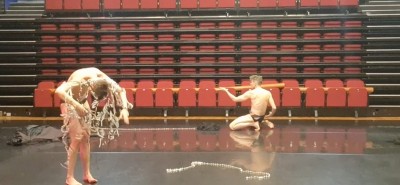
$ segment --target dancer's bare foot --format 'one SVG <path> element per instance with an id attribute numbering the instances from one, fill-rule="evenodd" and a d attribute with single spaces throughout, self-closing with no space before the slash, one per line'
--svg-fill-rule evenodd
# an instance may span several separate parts
<path id="1" fill-rule="evenodd" d="M 69 178 L 67 178 L 66 181 L 66 185 L 83 185 L 77 181 L 75 181 L 77 180 L 72 177 Z"/>
<path id="2" fill-rule="evenodd" d="M 266 122 L 268 127 L 272 129 L 274 128 L 274 124 L 271 122 L 268 121 Z"/>
<path id="3" fill-rule="evenodd" d="M 90 184 L 95 184 L 99 181 L 97 179 L 93 178 L 91 174 L 87 175 L 85 175 L 83 179 L 84 182 Z"/>
<path id="4" fill-rule="evenodd" d="M 254 122 L 255 131 L 259 131 L 260 129 L 259 123 L 258 122 Z"/>

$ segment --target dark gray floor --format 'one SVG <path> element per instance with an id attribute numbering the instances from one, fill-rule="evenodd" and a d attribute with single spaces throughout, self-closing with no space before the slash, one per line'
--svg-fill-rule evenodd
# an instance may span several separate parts
<path id="1" fill-rule="evenodd" d="M 150 185 L 169 184 L 173 185 L 194 184 L 223 184 L 238 185 L 246 184 L 323 185 L 370 185 L 382 184 L 391 185 L 398 185 L 400 181 L 400 146 L 394 142 L 400 135 L 400 125 L 393 122 L 353 122 L 327 121 L 323 122 L 291 121 L 274 121 L 276 127 L 273 131 L 263 128 L 259 134 L 253 131 L 229 131 L 225 122 L 170 121 L 166 123 L 140 121 L 136 121 L 134 125 L 124 126 L 120 133 L 120 137 L 111 141 L 105 141 L 99 148 L 99 138 L 92 137 L 92 172 L 102 185 L 131 185 L 135 184 Z M 0 127 L 0 185 L 45 185 L 64 184 L 66 170 L 59 164 L 65 161 L 66 153 L 61 142 L 54 142 L 38 143 L 20 146 L 9 146 L 5 144 L 16 129 L 36 122 L 24 123 L 9 122 Z M 241 173 L 239 169 L 259 172 L 270 173 L 270 178 L 262 180 L 245 180 L 249 174 Z M 216 166 L 199 166 L 183 171 L 172 173 L 167 173 L 166 169 L 178 169 L 189 166 L 194 161 L 199 161 L 216 164 Z M 210 126 L 214 124 L 222 127 L 217 131 L 203 131 L 189 130 L 201 125 Z M 79 165 L 76 171 L 76 178 L 81 181 L 81 169 Z M 58 121 L 48 125 L 59 125 Z M 222 163 L 231 167 L 221 167 Z M 233 170 L 232 165 L 239 168 Z"/>

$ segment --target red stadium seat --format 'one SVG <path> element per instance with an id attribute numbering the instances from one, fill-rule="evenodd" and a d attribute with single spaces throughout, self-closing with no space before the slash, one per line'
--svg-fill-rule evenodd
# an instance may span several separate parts
<path id="1" fill-rule="evenodd" d="M 136 103 L 136 107 L 154 107 L 154 101 L 153 92 L 151 88 L 154 88 L 154 82 L 151 80 L 142 80 L 138 82 L 136 91 L 135 96 Z"/>
<path id="2" fill-rule="evenodd" d="M 240 25 L 241 28 L 257 28 L 258 27 L 257 22 L 251 22 L 253 21 L 249 22 L 242 22 Z"/>
<path id="3" fill-rule="evenodd" d="M 278 27 L 278 23 L 274 21 L 264 21 L 262 22 L 261 23 L 261 28 L 274 28 Z"/>
<path id="4" fill-rule="evenodd" d="M 198 107 L 215 107 L 216 105 L 216 91 L 215 89 L 216 85 L 214 80 L 207 79 L 203 79 L 199 81 L 198 102 Z"/>
<path id="5" fill-rule="evenodd" d="M 367 107 L 368 105 L 368 93 L 366 89 L 367 88 L 359 87 L 353 87 L 349 89 L 348 94 L 348 100 L 347 98 L 348 107 Z"/>
<path id="6" fill-rule="evenodd" d="M 346 87 L 365 87 L 365 86 L 364 82 L 360 79 L 349 79 L 347 80 L 346 81 Z"/>
<path id="7" fill-rule="evenodd" d="M 257 8 L 258 6 L 258 0 L 241 0 L 239 1 L 240 5 L 240 8 Z"/>
<path id="8" fill-rule="evenodd" d="M 240 67 L 240 72 L 243 74 L 247 74 L 251 75 L 252 74 L 256 74 L 258 70 L 256 69 L 258 68 L 248 67 L 242 67 L 241 69 Z"/>
<path id="9" fill-rule="evenodd" d="M 218 8 L 235 8 L 236 5 L 235 0 L 218 0 Z"/>
<path id="10" fill-rule="evenodd" d="M 219 22 L 218 25 L 219 29 L 220 28 L 226 29 L 235 28 L 235 23 L 233 22 Z"/>
<path id="11" fill-rule="evenodd" d="M 356 32 L 348 32 L 344 33 L 343 37 L 347 39 L 361 39 L 362 37 L 362 33 Z"/>
<path id="12" fill-rule="evenodd" d="M 260 47 L 260 51 L 277 51 L 277 45 L 261 45 Z M 272 57 L 275 58 L 277 57 Z"/>
<path id="13" fill-rule="evenodd" d="M 355 67 L 347 67 L 343 69 L 343 73 L 348 74 L 357 74 L 361 73 L 361 68 Z"/>
<path id="14" fill-rule="evenodd" d="M 296 0 L 278 0 L 278 7 L 283 8 L 295 8 L 296 6 Z"/>
<path id="15" fill-rule="evenodd" d="M 198 7 L 198 0 L 180 0 L 180 8 L 183 9 L 197 9 Z"/>
<path id="16" fill-rule="evenodd" d="M 158 58 L 158 64 L 162 66 L 162 65 L 169 64 L 173 64 L 174 62 L 174 58 L 170 57 L 162 57 Z M 159 68 L 158 71 L 159 74 L 174 74 L 175 72 L 176 71 L 172 68 Z"/>
<path id="17" fill-rule="evenodd" d="M 282 107 L 300 107 L 301 105 L 301 93 L 299 88 L 297 87 L 286 87 L 282 89 Z"/>
<path id="18" fill-rule="evenodd" d="M 194 34 L 181 34 L 180 36 L 180 40 L 196 40 L 196 35 Z"/>
<path id="19" fill-rule="evenodd" d="M 316 28 L 321 27 L 321 22 L 319 21 L 306 21 L 303 23 L 303 27 L 308 28 Z M 314 0 L 310 0 L 312 1 Z"/>
<path id="20" fill-rule="evenodd" d="M 320 57 L 318 56 L 306 56 L 304 57 L 303 58 L 303 63 L 311 64 L 320 63 Z M 320 73 L 321 71 L 322 70 L 318 67 L 304 67 L 303 69 L 303 73 Z"/>
<path id="21" fill-rule="evenodd" d="M 121 0 L 104 0 L 103 2 L 103 6 L 104 10 L 117 10 L 121 9 Z"/>
<path id="22" fill-rule="evenodd" d="M 342 7 L 358 7 L 359 4 L 359 0 L 339 0 L 339 6 Z"/>
<path id="23" fill-rule="evenodd" d="M 337 7 L 338 5 L 338 1 L 336 0 L 320 0 L 320 7 Z"/>
<path id="24" fill-rule="evenodd" d="M 258 3 L 259 8 L 273 8 L 277 7 L 277 1 L 273 0 L 259 0 L 259 5 Z"/>
<path id="25" fill-rule="evenodd" d="M 197 101 L 196 92 L 195 87 L 196 89 L 196 82 L 193 80 L 181 80 L 179 87 L 178 96 L 178 106 L 181 107 L 196 107 L 197 105 Z"/>
<path id="26" fill-rule="evenodd" d="M 160 0 L 159 3 L 159 9 L 176 9 L 176 2 L 178 1 L 174 0 Z"/>
<path id="27" fill-rule="evenodd" d="M 322 81 L 318 79 L 306 79 L 304 82 L 304 86 L 307 87 L 323 87 Z"/>
<path id="28" fill-rule="evenodd" d="M 135 30 L 136 28 L 136 24 L 128 23 L 121 23 L 120 26 L 120 30 Z"/>
<path id="29" fill-rule="evenodd" d="M 343 61 L 346 62 L 362 63 L 361 62 L 361 56 L 344 56 L 344 57 Z"/>
<path id="30" fill-rule="evenodd" d="M 241 47 L 241 51 L 257 51 L 258 47 L 257 45 L 242 45 Z"/>
<path id="31" fill-rule="evenodd" d="M 121 0 L 122 6 L 121 8 L 124 10 L 135 10 L 139 9 L 139 0 Z"/>
<path id="32" fill-rule="evenodd" d="M 215 34 L 200 34 L 199 36 L 199 40 L 215 40 L 216 38 Z M 215 47 L 214 45 L 213 47 Z"/>
<path id="33" fill-rule="evenodd" d="M 82 0 L 82 10 L 100 10 L 100 0 Z"/>
<path id="34" fill-rule="evenodd" d="M 306 91 L 306 96 L 305 103 L 306 107 L 324 107 L 325 105 L 325 92 L 323 88 L 321 87 L 308 87 Z"/>
<path id="35" fill-rule="evenodd" d="M 192 64 L 196 63 L 196 58 L 194 57 L 181 57 L 180 59 L 180 63 L 183 64 Z M 181 67 L 183 68 L 180 68 L 180 74 L 192 74 L 196 73 L 196 68 L 188 67 L 189 68 L 185 67 Z"/>
<path id="36" fill-rule="evenodd" d="M 295 79 L 282 79 L 282 83 L 286 84 L 285 85 L 285 87 L 299 87 L 299 82 Z"/>
<path id="37" fill-rule="evenodd" d="M 218 0 L 218 8 L 235 8 L 235 0 Z"/>
<path id="38" fill-rule="evenodd" d="M 81 0 L 64 0 L 64 10 L 80 10 L 82 9 L 81 4 Z"/>
<path id="39" fill-rule="evenodd" d="M 304 86 L 307 87 L 306 94 L 306 99 L 305 103 L 306 107 L 324 107 L 325 105 L 325 90 L 324 92 L 322 81 L 318 79 L 306 79 L 304 82 Z"/>
<path id="40" fill-rule="evenodd" d="M 211 8 L 213 9 L 217 7 L 217 0 L 199 0 L 199 8 L 204 9 L 211 9 Z"/>
<path id="41" fill-rule="evenodd" d="M 261 33 L 260 38 L 263 40 L 276 40 L 278 38 L 276 33 Z"/>
<path id="42" fill-rule="evenodd" d="M 138 74 L 154 74 L 156 73 L 156 69 L 153 66 L 156 62 L 155 58 L 151 57 L 140 57 L 139 59 L 139 63 L 141 64 L 145 64 L 149 65 L 144 68 L 140 68 L 138 72 L 140 73 Z"/>
<path id="43" fill-rule="evenodd" d="M 216 60 L 215 57 L 199 57 L 199 63 L 204 64 L 215 64 Z M 211 66 L 212 67 L 202 67 L 199 69 L 199 73 L 202 74 L 215 74 L 216 72 L 216 68 L 215 68 Z M 208 50 L 210 51 L 215 51 L 213 50 Z M 206 51 L 207 51 L 207 50 L 203 50 Z"/>
<path id="44" fill-rule="evenodd" d="M 39 83 L 37 87 L 34 91 L 34 106 L 37 107 L 41 107 L 45 108 L 49 107 L 53 107 L 53 94 L 55 87 L 55 85 L 53 81 L 43 81 Z"/>
<path id="45" fill-rule="evenodd" d="M 63 0 L 46 0 L 45 3 L 45 10 L 47 11 L 62 10 L 63 8 Z"/>
<path id="46" fill-rule="evenodd" d="M 172 107 L 174 106 L 173 91 L 172 92 L 173 85 L 173 81 L 171 80 L 159 80 L 157 84 L 157 88 L 155 92 L 155 107 L 160 107 L 165 108 Z"/>
<path id="47" fill-rule="evenodd" d="M 325 82 L 325 87 L 344 87 L 343 81 L 339 79 L 327 79 Z"/>
<path id="48" fill-rule="evenodd" d="M 181 29 L 195 29 L 196 27 L 196 23 L 194 22 L 183 22 L 185 23 L 180 23 L 179 26 Z"/>
<path id="49" fill-rule="evenodd" d="M 327 91 L 327 107 L 345 107 L 346 105 L 346 101 L 347 97 L 346 96 L 346 92 L 344 88 L 336 87 L 332 88 L 329 88 Z"/>
<path id="50" fill-rule="evenodd" d="M 219 73 L 231 74 L 235 73 L 235 68 L 231 67 L 223 67 L 218 69 Z M 233 64 L 235 61 L 234 57 L 219 57 L 218 59 L 218 63 L 229 63 Z"/>
<path id="51" fill-rule="evenodd" d="M 318 8 L 319 6 L 319 0 L 301 0 L 300 3 L 300 7 L 311 7 Z"/>
<path id="52" fill-rule="evenodd" d="M 144 0 L 146 1 L 141 1 L 141 9 L 144 10 L 153 10 L 158 9 L 158 0 Z"/>
<path id="53" fill-rule="evenodd" d="M 360 44 L 345 44 L 343 49 L 347 51 L 356 50 L 361 50 L 362 49 L 362 45 Z"/>
<path id="54" fill-rule="evenodd" d="M 124 67 L 126 68 L 121 68 L 120 70 L 120 74 L 123 75 L 129 75 L 136 74 L 137 72 L 135 67 Z M 136 63 L 136 58 L 128 57 L 123 57 L 121 58 L 120 59 L 120 63 L 123 64 L 136 64 L 137 62 Z"/>

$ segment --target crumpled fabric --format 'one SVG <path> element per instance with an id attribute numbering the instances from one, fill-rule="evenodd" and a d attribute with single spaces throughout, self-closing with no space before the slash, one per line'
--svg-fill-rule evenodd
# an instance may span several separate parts
<path id="1" fill-rule="evenodd" d="M 7 144 L 15 146 L 19 146 L 25 144 L 29 144 L 48 141 L 60 141 L 60 138 L 62 138 L 63 134 L 60 129 L 57 129 L 53 127 L 46 125 L 28 125 L 24 131 L 17 131 L 13 137 L 7 143 Z"/>

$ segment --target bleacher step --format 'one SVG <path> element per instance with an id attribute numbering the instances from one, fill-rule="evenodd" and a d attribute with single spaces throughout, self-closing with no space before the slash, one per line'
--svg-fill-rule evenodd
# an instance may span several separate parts
<path id="1" fill-rule="evenodd" d="M 13 5 L 15 6 L 11 6 L 10 5 L 9 10 L 42 10 L 42 11 L 44 10 L 44 6 L 36 6 L 28 5 L 30 6 L 26 5 L 27 6 Z"/>
<path id="2" fill-rule="evenodd" d="M 38 14 L 43 13 L 46 11 L 42 10 L 6 10 L 6 13 L 9 14 Z"/>

